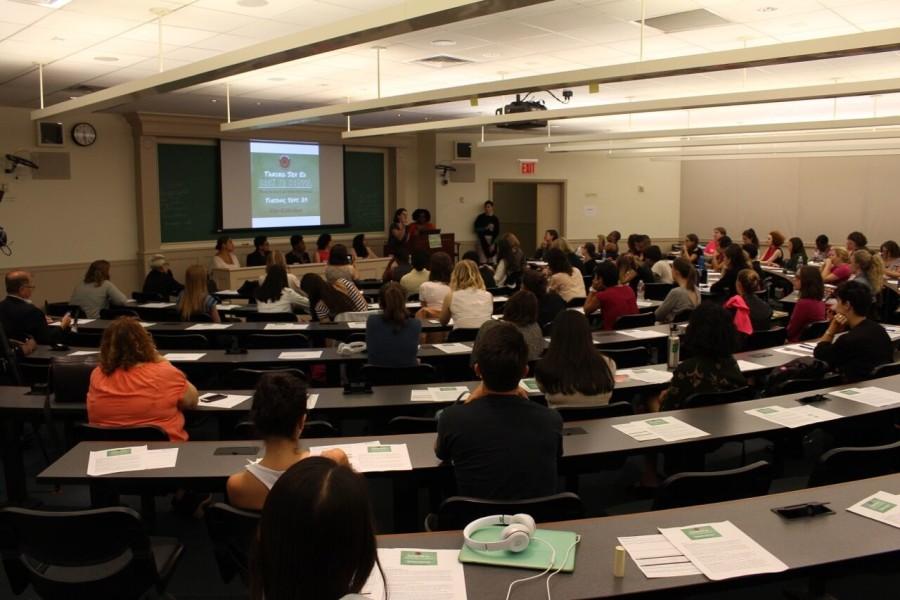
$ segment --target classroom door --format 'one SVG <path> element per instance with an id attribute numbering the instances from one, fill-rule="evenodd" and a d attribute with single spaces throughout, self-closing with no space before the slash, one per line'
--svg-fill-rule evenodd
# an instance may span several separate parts
<path id="1" fill-rule="evenodd" d="M 544 232 L 549 229 L 553 229 L 559 232 L 560 236 L 565 236 L 564 217 L 564 199 L 563 184 L 559 182 L 542 182 L 536 184 L 536 192 L 537 202 L 535 235 L 539 243 L 543 238 Z"/>
<path id="2" fill-rule="evenodd" d="M 495 206 L 495 213 L 501 222 L 501 233 L 511 232 L 518 238 L 524 251 L 528 254 L 532 252 L 536 245 L 536 226 L 537 184 L 529 182 L 525 183 L 504 181 L 492 182 L 492 191 L 491 198 Z"/>

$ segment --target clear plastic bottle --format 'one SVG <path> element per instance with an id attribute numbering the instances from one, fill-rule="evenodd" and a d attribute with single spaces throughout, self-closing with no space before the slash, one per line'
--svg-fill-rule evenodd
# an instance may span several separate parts
<path id="1" fill-rule="evenodd" d="M 680 358 L 680 338 L 677 324 L 673 323 L 670 327 L 670 331 L 667 342 L 667 366 L 669 370 L 674 370 L 678 365 Z"/>

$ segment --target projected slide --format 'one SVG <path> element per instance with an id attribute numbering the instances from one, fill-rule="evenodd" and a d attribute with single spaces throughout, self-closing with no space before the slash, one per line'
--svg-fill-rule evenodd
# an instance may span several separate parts
<path id="1" fill-rule="evenodd" d="M 308 226 L 321 224 L 320 165 L 319 145 L 313 144 L 279 143 L 251 141 L 250 145 L 251 209 L 251 223 L 253 228 L 264 227 Z"/>

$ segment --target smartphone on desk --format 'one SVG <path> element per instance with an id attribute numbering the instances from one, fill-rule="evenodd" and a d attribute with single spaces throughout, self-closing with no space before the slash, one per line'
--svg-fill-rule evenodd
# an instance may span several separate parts
<path id="1" fill-rule="evenodd" d="M 228 396 L 224 394 L 209 394 L 199 398 L 200 402 L 205 403 L 215 402 L 216 401 L 226 399 Z"/>

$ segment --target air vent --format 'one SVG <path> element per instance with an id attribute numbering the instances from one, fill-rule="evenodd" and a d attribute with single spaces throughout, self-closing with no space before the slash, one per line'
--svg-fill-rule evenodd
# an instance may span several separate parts
<path id="1" fill-rule="evenodd" d="M 15 2 L 48 8 L 59 8 L 64 5 L 69 3 L 72 0 L 12 0 Z"/>
<path id="2" fill-rule="evenodd" d="M 437 68 L 442 68 L 472 63 L 473 61 L 447 55 L 436 55 L 412 61 L 415 63 Z"/>
<path id="3" fill-rule="evenodd" d="M 107 89 L 102 86 L 95 86 L 83 84 L 78 84 L 65 89 L 63 92 L 72 95 L 84 95 Z"/>
<path id="4" fill-rule="evenodd" d="M 647 26 L 668 33 L 680 32 L 714 27 L 731 24 L 731 22 L 705 9 L 698 9 L 645 19 L 644 23 Z M 639 24 L 641 21 L 634 21 Z"/>

